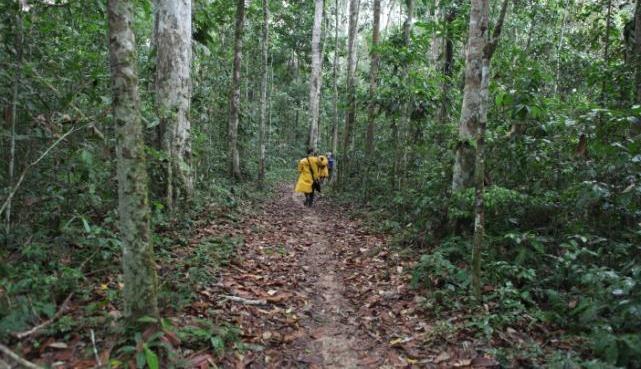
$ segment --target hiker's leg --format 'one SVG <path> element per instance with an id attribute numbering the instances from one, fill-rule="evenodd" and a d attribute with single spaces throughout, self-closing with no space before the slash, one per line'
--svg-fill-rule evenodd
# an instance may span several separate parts
<path id="1" fill-rule="evenodd" d="M 309 194 L 309 196 L 310 194 L 309 203 L 310 208 L 313 204 L 314 198 L 314 191 L 313 191 Z"/>

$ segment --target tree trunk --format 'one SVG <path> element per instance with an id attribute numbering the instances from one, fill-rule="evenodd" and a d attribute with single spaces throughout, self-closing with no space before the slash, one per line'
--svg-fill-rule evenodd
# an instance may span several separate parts
<path id="1" fill-rule="evenodd" d="M 465 82 L 462 107 L 459 125 L 458 140 L 453 171 L 452 192 L 456 192 L 473 186 L 475 153 L 472 141 L 476 136 L 479 125 L 483 118 L 480 111 L 482 94 L 481 85 L 482 79 L 483 57 L 488 29 L 488 0 L 472 0 L 470 15 L 465 67 Z"/>
<path id="2" fill-rule="evenodd" d="M 561 57 L 563 47 L 565 27 L 567 11 L 568 0 L 565 0 L 562 10 L 563 12 L 560 28 L 560 34 L 557 49 L 556 72 L 555 76 L 554 89 L 553 91 L 555 96 L 557 95 L 560 81 Z"/>
<path id="3" fill-rule="evenodd" d="M 191 61 L 191 39 L 192 35 L 191 16 L 191 0 L 155 0 L 155 28 L 156 60 L 156 92 L 157 106 L 162 136 L 162 148 L 167 158 L 166 198 L 167 206 L 172 209 L 175 202 L 190 198 L 193 191 L 193 180 L 191 170 L 191 133 L 189 117 L 191 81 L 190 77 Z"/>
<path id="4" fill-rule="evenodd" d="M 604 72 L 602 81 L 601 92 L 601 100 L 604 104 L 605 102 L 607 83 L 610 74 L 609 67 L 609 58 L 610 38 L 611 20 L 612 0 L 608 0 L 607 6 L 606 19 L 606 27 L 604 31 L 604 51 L 603 55 L 604 67 Z"/>
<path id="5" fill-rule="evenodd" d="M 16 152 L 16 124 L 17 114 L 18 96 L 22 67 L 22 55 L 24 39 L 22 13 L 23 9 L 22 4 L 19 4 L 16 17 L 15 55 L 16 57 L 14 72 L 15 74 L 12 89 L 11 114 L 10 121 L 10 153 L 8 171 L 8 188 L 11 189 L 14 184 Z M 5 209 L 5 230 L 7 237 L 11 230 L 11 220 L 12 200 L 10 196 L 7 200 L 7 205 Z"/>
<path id="6" fill-rule="evenodd" d="M 355 123 L 356 113 L 356 83 L 355 72 L 356 68 L 357 28 L 359 5 L 359 0 L 350 0 L 349 5 L 349 20 L 348 43 L 347 78 L 348 107 L 346 112 L 342 152 L 342 173 L 340 177 L 341 183 L 345 183 L 345 180 L 349 172 L 350 152 L 349 153 L 352 131 L 352 127 Z"/>
<path id="7" fill-rule="evenodd" d="M 123 250 L 125 316 L 132 322 L 142 316 L 158 316 L 157 295 L 157 279 L 150 233 L 150 215 L 147 190 L 147 180 L 138 88 L 136 44 L 132 27 L 134 20 L 133 2 L 125 0 L 108 0 L 108 7 L 110 63 L 111 67 L 113 98 L 113 117 L 116 130 L 116 146 L 117 162 L 119 227 Z"/>
<path id="8" fill-rule="evenodd" d="M 233 67 L 230 96 L 230 102 L 228 132 L 229 148 L 228 152 L 229 168 L 230 176 L 236 180 L 241 180 L 240 159 L 238 144 L 238 133 L 240 102 L 240 81 L 242 54 L 243 33 L 245 13 L 245 0 L 236 0 L 236 12 L 235 33 L 234 46 Z"/>
<path id="9" fill-rule="evenodd" d="M 329 180 L 334 183 L 338 174 L 338 162 L 336 159 L 336 155 L 338 147 L 339 116 L 338 105 L 338 55 L 339 45 L 338 41 L 339 21 L 339 1 L 335 0 L 335 41 L 334 39 L 335 46 L 333 61 L 333 112 L 334 118 L 332 126 L 331 139 L 331 148 L 334 159 L 334 167 L 332 171 L 332 176 Z"/>
<path id="10" fill-rule="evenodd" d="M 636 0 L 635 17 L 634 15 L 635 23 L 635 41 L 634 50 L 635 48 L 636 76 L 636 102 L 641 105 L 641 0 Z"/>
<path id="11" fill-rule="evenodd" d="M 320 45 L 323 16 L 323 0 L 315 0 L 314 20 L 312 34 L 312 43 L 311 47 L 312 53 L 311 73 L 309 85 L 309 99 L 310 121 L 308 147 L 313 148 L 315 152 L 318 148 L 319 136 L 319 119 L 320 97 L 320 90 L 322 81 L 321 76 L 321 52 Z"/>
<path id="12" fill-rule="evenodd" d="M 438 36 L 436 31 L 434 31 L 432 37 L 429 54 L 429 60 L 433 65 L 437 65 L 440 59 L 443 45 L 444 41 L 444 37 Z M 433 22 L 438 22 L 442 21 L 443 13 L 442 4 L 440 0 L 435 0 L 435 9 L 433 17 Z"/>
<path id="13" fill-rule="evenodd" d="M 265 176 L 266 131 L 267 111 L 267 104 L 268 72 L 269 74 L 268 65 L 269 31 L 269 0 L 262 0 L 263 14 L 262 43 L 261 47 L 262 55 L 262 71 L 260 113 L 259 144 L 259 163 L 258 178 L 259 186 L 263 188 Z"/>
<path id="14" fill-rule="evenodd" d="M 408 159 L 410 152 L 410 144 L 411 103 L 409 95 L 402 104 L 401 111 L 401 115 L 398 129 L 400 144 L 402 149 L 397 151 L 400 156 L 396 159 L 399 163 L 399 174 L 402 173 L 406 174 L 410 172 L 407 170 L 409 161 Z M 409 49 L 410 46 L 414 11 L 414 0 L 406 0 L 406 16 L 403 25 L 403 39 L 405 47 Z M 407 61 L 403 68 L 401 79 L 406 86 L 410 67 L 410 63 Z M 403 186 L 403 176 L 398 177 L 399 191 Z"/>
<path id="15" fill-rule="evenodd" d="M 375 127 L 376 105 L 375 101 L 378 77 L 379 61 L 380 57 L 377 49 L 380 41 L 380 15 L 381 5 L 380 0 L 374 0 L 373 9 L 373 20 L 372 41 L 370 74 L 370 87 L 369 91 L 370 99 L 368 106 L 368 119 L 366 143 L 366 155 L 368 160 L 373 160 L 374 148 L 374 135 Z"/>
<path id="16" fill-rule="evenodd" d="M 475 297 L 480 300 L 481 251 L 484 244 L 484 199 L 485 159 L 484 142 L 489 100 L 489 84 L 491 60 L 498 44 L 509 0 L 503 0 L 500 14 L 491 37 L 488 41 L 489 5 L 489 0 L 472 0 L 472 5 L 470 13 L 470 24 L 468 40 L 468 53 L 466 61 L 466 80 L 464 94 L 464 103 L 462 109 L 461 126 L 470 121 L 477 124 L 474 128 L 476 147 L 474 170 L 475 198 L 474 234 L 472 260 L 472 290 Z M 466 112 L 466 96 L 471 97 L 467 102 L 476 103 L 476 105 L 468 105 Z M 468 90 L 468 79 L 471 83 Z M 468 64 L 472 64 L 472 68 L 468 68 Z"/>
<path id="17" fill-rule="evenodd" d="M 453 72 L 453 36 L 451 33 L 450 28 L 452 23 L 456 17 L 456 10 L 450 9 L 445 17 L 445 19 L 447 30 L 443 40 L 444 44 L 443 67 L 442 66 L 443 79 L 441 87 L 441 102 L 437 116 L 437 120 L 441 123 L 446 123 L 448 120 L 448 109 L 450 105 L 449 93 L 451 84 L 451 80 Z"/>

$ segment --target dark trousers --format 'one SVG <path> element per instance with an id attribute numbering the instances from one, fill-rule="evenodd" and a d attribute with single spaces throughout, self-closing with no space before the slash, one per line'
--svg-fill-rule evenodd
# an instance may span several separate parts
<path id="1" fill-rule="evenodd" d="M 305 193 L 305 200 L 304 205 L 310 207 L 313 205 L 314 196 L 314 192 L 313 191 L 310 193 Z"/>

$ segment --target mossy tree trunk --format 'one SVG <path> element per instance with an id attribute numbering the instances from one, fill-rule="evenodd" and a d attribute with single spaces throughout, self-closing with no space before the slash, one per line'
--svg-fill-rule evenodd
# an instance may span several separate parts
<path id="1" fill-rule="evenodd" d="M 261 51 L 262 56 L 261 65 L 261 72 L 262 76 L 261 83 L 260 112 L 259 143 L 259 161 L 258 180 L 259 186 L 263 187 L 265 176 L 266 137 L 267 113 L 267 100 L 268 78 L 268 65 L 269 33 L 269 0 L 262 0 L 263 16 L 262 38 Z"/>
<path id="2" fill-rule="evenodd" d="M 113 98 L 113 116 L 116 133 L 116 141 L 119 227 L 123 250 L 123 255 L 125 315 L 133 322 L 141 316 L 158 316 L 157 295 L 157 279 L 153 251 L 150 234 L 150 215 L 147 188 L 147 181 L 138 89 L 136 44 L 132 27 L 134 16 L 134 2 L 125 0 L 108 0 L 109 45 Z"/>
<path id="3" fill-rule="evenodd" d="M 634 16 L 635 32 L 634 30 L 635 42 L 634 48 L 635 52 L 635 78 L 636 86 L 635 90 L 636 94 L 636 103 L 641 105 L 641 0 L 636 0 L 636 6 Z"/>
<path id="4" fill-rule="evenodd" d="M 230 175 L 237 180 L 241 180 L 240 157 L 238 142 L 238 130 L 240 111 L 240 82 L 243 38 L 245 17 L 245 0 L 236 0 L 236 11 L 235 30 L 234 47 L 233 66 L 231 86 L 228 131 L 228 158 Z"/>

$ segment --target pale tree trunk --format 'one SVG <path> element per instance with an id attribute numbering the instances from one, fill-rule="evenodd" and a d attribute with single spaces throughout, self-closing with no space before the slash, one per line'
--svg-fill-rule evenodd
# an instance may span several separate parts
<path id="1" fill-rule="evenodd" d="M 334 31 L 335 33 L 334 38 L 335 47 L 333 59 L 333 113 L 334 118 L 333 121 L 331 133 L 331 148 L 334 159 L 334 167 L 332 171 L 332 176 L 330 180 L 333 184 L 337 178 L 338 170 L 338 161 L 336 160 L 336 156 L 338 145 L 339 118 L 338 103 L 338 53 L 339 45 L 338 41 L 339 25 L 339 1 L 335 0 L 335 26 Z"/>
<path id="2" fill-rule="evenodd" d="M 109 33 L 109 45 L 113 95 L 113 117 L 116 130 L 116 146 L 117 162 L 119 227 L 123 250 L 124 287 L 123 292 L 125 303 L 125 314 L 133 323 L 141 316 L 158 316 L 157 295 L 157 279 L 153 251 L 150 234 L 150 215 L 147 190 L 147 180 L 138 88 L 136 44 L 132 27 L 134 20 L 133 1 L 121 0 L 108 0 Z"/>
<path id="3" fill-rule="evenodd" d="M 609 56 L 610 38 L 611 20 L 612 0 L 608 0 L 607 6 L 606 19 L 606 27 L 604 31 L 604 51 L 603 56 L 604 66 L 605 72 L 603 76 L 601 90 L 601 101 L 605 104 L 606 90 L 606 86 L 608 78 L 610 73 L 609 68 Z"/>
<path id="4" fill-rule="evenodd" d="M 352 127 L 355 123 L 356 113 L 356 78 L 355 78 L 357 46 L 357 29 L 359 5 L 359 0 L 350 0 L 349 5 L 349 19 L 348 42 L 347 75 L 347 84 L 348 106 L 346 113 L 342 152 L 342 173 L 340 177 L 341 183 L 345 183 L 349 172 L 350 152 L 349 153 L 352 133 Z"/>
<path id="5" fill-rule="evenodd" d="M 380 18 L 381 4 L 380 0 L 374 0 L 373 10 L 372 48 L 370 53 L 371 57 L 370 74 L 370 82 L 368 112 L 368 119 L 366 143 L 366 155 L 369 161 L 373 160 L 374 148 L 374 137 L 375 125 L 376 107 L 375 98 L 377 87 L 379 63 L 380 56 L 377 49 L 380 41 Z"/>
<path id="6" fill-rule="evenodd" d="M 453 171 L 452 189 L 453 193 L 473 186 L 475 155 L 473 141 L 476 136 L 481 119 L 482 75 L 484 49 L 487 42 L 488 22 L 488 0 L 472 0 L 470 15 L 465 67 L 465 82 L 461 114 L 459 124 L 458 140 Z"/>
<path id="7" fill-rule="evenodd" d="M 472 290 L 475 297 L 480 301 L 481 250 L 483 249 L 485 232 L 484 196 L 485 162 L 485 146 L 484 142 L 489 100 L 489 84 L 491 60 L 499 40 L 509 0 L 503 1 L 500 13 L 491 38 L 486 34 L 488 27 L 489 0 L 472 0 L 472 6 L 470 16 L 470 35 L 481 38 L 476 42 L 468 39 L 468 54 L 471 48 L 480 47 L 480 53 L 473 53 L 473 57 L 481 57 L 473 61 L 469 59 L 469 53 L 466 62 L 466 80 L 465 93 L 469 92 L 467 86 L 467 63 L 474 62 L 480 66 L 480 70 L 475 69 L 474 74 L 471 78 L 480 89 L 476 92 L 469 91 L 478 95 L 478 104 L 474 111 L 469 111 L 478 125 L 475 129 L 476 150 L 474 171 L 475 193 L 475 201 L 474 234 L 472 258 Z M 476 20 L 476 25 L 472 24 Z"/>
<path id="8" fill-rule="evenodd" d="M 235 34 L 234 46 L 233 67 L 230 96 L 230 102 L 228 132 L 229 148 L 228 155 L 230 176 L 237 180 L 241 180 L 240 157 L 238 145 L 238 133 L 240 102 L 240 81 L 242 54 L 243 35 L 244 31 L 245 5 L 245 0 L 236 0 L 236 11 Z"/>
<path id="9" fill-rule="evenodd" d="M 441 57 L 442 50 L 444 38 L 437 35 L 436 30 L 433 34 L 433 37 L 431 41 L 429 56 L 429 60 L 432 65 L 437 65 Z M 433 17 L 433 22 L 438 22 L 442 21 L 443 15 L 442 4 L 440 0 L 435 0 L 435 9 Z"/>
<path id="10" fill-rule="evenodd" d="M 16 152 L 16 122 L 17 116 L 18 94 L 20 82 L 22 66 L 22 54 L 24 38 L 22 14 L 23 10 L 23 4 L 19 1 L 19 7 L 17 11 L 16 18 L 15 55 L 16 54 L 14 73 L 15 73 L 12 89 L 11 118 L 10 121 L 10 154 L 8 170 L 8 188 L 11 189 L 14 184 Z M 12 200 L 10 196 L 7 200 L 7 205 L 5 209 L 5 230 L 7 237 L 11 230 L 11 220 Z"/>
<path id="11" fill-rule="evenodd" d="M 401 145 L 402 149 L 397 151 L 399 156 L 396 160 L 399 162 L 398 167 L 399 173 L 395 173 L 398 175 L 398 189 L 400 190 L 403 186 L 403 181 L 404 175 L 400 175 L 403 173 L 408 174 L 408 158 L 410 149 L 409 144 L 410 139 L 411 107 L 411 103 L 409 95 L 404 102 L 402 102 L 400 122 L 398 127 L 399 131 L 399 145 Z M 410 48 L 414 9 L 414 0 L 406 0 L 406 17 L 403 26 L 403 40 L 406 48 Z M 401 79 L 404 85 L 407 84 L 407 79 L 409 74 L 410 64 L 406 63 L 402 72 Z"/>
<path id="12" fill-rule="evenodd" d="M 261 89 L 260 114 L 259 143 L 259 163 L 258 178 L 259 186 L 262 187 L 264 183 L 265 175 L 266 134 L 267 108 L 268 71 L 269 26 L 269 0 L 262 0 L 263 14 L 262 43 L 261 47 L 262 57 L 261 69 L 262 74 Z"/>
<path id="13" fill-rule="evenodd" d="M 394 9 L 395 0 L 389 0 L 389 9 L 387 13 L 386 23 L 384 29 L 385 30 L 387 30 L 389 27 L 391 17 L 392 19 L 391 15 Z"/>
<path id="14" fill-rule="evenodd" d="M 175 203 L 183 199 L 189 199 L 193 191 L 193 180 L 191 170 L 191 131 L 189 117 L 191 81 L 190 77 L 191 63 L 191 36 L 192 32 L 191 17 L 191 0 L 155 0 L 155 29 L 156 61 L 156 94 L 158 114 L 160 119 L 161 139 L 163 150 L 167 156 L 166 177 L 166 199 L 167 205 L 171 210 Z"/>
<path id="15" fill-rule="evenodd" d="M 635 43 L 634 47 L 635 51 L 635 69 L 636 74 L 635 78 L 636 86 L 636 102 L 641 105 L 641 0 L 637 0 L 636 3 L 635 13 L 634 17 L 635 21 Z"/>
<path id="16" fill-rule="evenodd" d="M 560 34 L 557 49 L 557 54 L 556 67 L 554 87 L 554 95 L 556 96 L 558 92 L 558 89 L 560 81 L 561 58 L 561 54 L 563 49 L 564 38 L 566 18 L 568 10 L 567 9 L 568 1 L 566 0 L 565 1 L 562 9 L 563 13 L 560 28 Z"/>
<path id="17" fill-rule="evenodd" d="M 309 85 L 309 98 L 310 120 L 308 147 L 312 148 L 316 151 L 318 149 L 319 133 L 319 119 L 320 97 L 320 89 L 322 81 L 321 76 L 321 51 L 320 46 L 321 34 L 321 30 L 323 18 L 323 0 L 315 0 L 315 6 L 313 27 L 312 34 L 312 46 L 311 44 L 312 54 L 311 73 Z"/>

